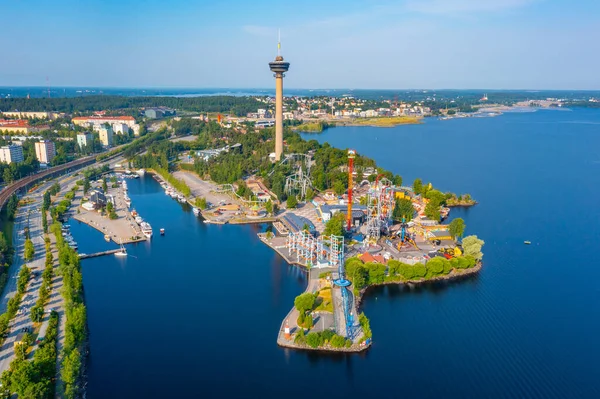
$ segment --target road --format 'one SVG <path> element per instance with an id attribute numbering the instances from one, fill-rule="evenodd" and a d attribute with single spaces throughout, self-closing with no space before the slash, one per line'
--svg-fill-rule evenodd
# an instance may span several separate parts
<path id="1" fill-rule="evenodd" d="M 3 294 L 2 305 L 2 311 L 6 310 L 8 299 L 16 294 L 18 274 L 24 264 L 23 253 L 25 238 L 23 230 L 27 225 L 27 220 L 29 216 L 30 237 L 34 245 L 35 253 L 33 261 L 28 262 L 27 266 L 31 269 L 32 275 L 18 310 L 17 314 L 9 324 L 9 334 L 0 349 L 0 372 L 8 369 L 14 357 L 13 345 L 17 336 L 25 327 L 33 331 L 33 325 L 30 318 L 30 311 L 38 298 L 38 293 L 42 280 L 42 273 L 45 266 L 45 247 L 43 236 L 40 208 L 41 204 L 41 197 L 37 195 L 32 203 L 20 207 L 16 219 L 13 237 L 16 251 L 14 259 L 14 266 L 9 269 L 9 278 Z"/>
<path id="2" fill-rule="evenodd" d="M 23 259 L 25 238 L 23 232 L 29 216 L 30 237 L 34 245 L 35 251 L 34 261 L 26 263 L 33 273 L 23 297 L 17 314 L 11 321 L 9 325 L 9 334 L 0 348 L 0 374 L 9 368 L 10 364 L 14 358 L 14 342 L 18 334 L 22 332 L 25 327 L 33 331 L 33 324 L 30 318 L 30 310 L 35 304 L 39 297 L 39 291 L 42 281 L 42 274 L 45 267 L 45 245 L 42 224 L 41 209 L 43 198 L 43 193 L 56 181 L 48 181 L 22 199 L 30 198 L 33 202 L 19 207 L 15 216 L 15 222 L 13 232 L 13 243 L 15 250 L 15 254 L 13 258 L 13 263 L 9 269 L 9 278 L 2 294 L 2 298 L 0 302 L 0 311 L 5 312 L 8 300 L 17 293 L 17 281 L 18 275 L 24 263 Z M 46 312 L 43 321 L 49 319 L 49 309 L 55 309 L 59 312 L 60 323 L 58 347 L 61 348 L 64 337 L 64 313 L 63 302 L 60 292 L 62 288 L 62 277 L 54 275 L 52 283 L 50 299 L 45 306 Z M 62 193 L 80 177 L 72 175 L 77 172 L 72 173 L 61 177 L 58 181 L 61 186 Z M 53 248 L 53 256 L 56 268 L 58 256 L 52 234 L 51 236 Z M 38 347 L 34 345 L 33 352 Z"/>

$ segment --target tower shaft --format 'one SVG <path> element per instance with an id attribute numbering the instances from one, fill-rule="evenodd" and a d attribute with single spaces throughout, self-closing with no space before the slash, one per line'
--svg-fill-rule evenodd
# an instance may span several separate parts
<path id="1" fill-rule="evenodd" d="M 276 85 L 275 112 L 275 157 L 276 161 L 280 161 L 282 156 L 283 150 L 283 73 L 275 73 Z"/>

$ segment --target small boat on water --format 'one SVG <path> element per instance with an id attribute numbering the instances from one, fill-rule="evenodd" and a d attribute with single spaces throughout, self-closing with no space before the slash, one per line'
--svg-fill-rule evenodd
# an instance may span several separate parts
<path id="1" fill-rule="evenodd" d="M 179 195 L 178 197 L 178 201 L 181 203 L 185 203 L 186 201 L 185 197 L 183 195 Z"/>
<path id="2" fill-rule="evenodd" d="M 140 177 L 145 175 L 145 169 L 141 168 L 143 169 L 139 169 L 137 172 L 137 173 Z"/>
<path id="3" fill-rule="evenodd" d="M 201 213 L 200 212 L 199 208 L 195 207 L 193 207 L 192 210 L 195 216 L 197 216 Z"/>
<path id="4" fill-rule="evenodd" d="M 143 223 L 143 219 L 139 216 L 136 216 L 135 218 L 135 222 L 139 224 L 142 224 Z"/>
<path id="5" fill-rule="evenodd" d="M 164 228 L 160 228 L 160 234 L 163 235 L 165 234 L 165 229 Z"/>
<path id="6" fill-rule="evenodd" d="M 118 257 L 123 257 L 127 256 L 127 252 L 121 241 L 120 248 L 121 249 L 113 254 Z"/>
<path id="7" fill-rule="evenodd" d="M 111 238 L 108 234 L 105 234 L 104 237 L 105 241 L 110 242 Z"/>
<path id="8" fill-rule="evenodd" d="M 530 245 L 531 243 L 531 241 L 524 241 L 525 246 L 526 245 Z"/>

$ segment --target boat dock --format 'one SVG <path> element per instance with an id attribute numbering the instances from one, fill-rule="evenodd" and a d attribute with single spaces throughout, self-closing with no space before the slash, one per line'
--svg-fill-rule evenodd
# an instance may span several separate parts
<path id="1" fill-rule="evenodd" d="M 97 257 L 101 256 L 114 254 L 120 251 L 122 249 L 119 248 L 90 254 L 79 254 L 79 260 L 84 259 Z"/>

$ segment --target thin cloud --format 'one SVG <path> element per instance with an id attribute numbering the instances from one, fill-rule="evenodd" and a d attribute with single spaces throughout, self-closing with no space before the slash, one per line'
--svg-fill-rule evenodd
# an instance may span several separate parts
<path id="1" fill-rule="evenodd" d="M 255 25 L 245 25 L 241 27 L 243 31 L 250 34 L 255 36 L 266 37 L 277 37 L 277 29 L 271 27 Z"/>
<path id="2" fill-rule="evenodd" d="M 421 13 L 436 14 L 456 14 L 467 13 L 490 12 L 500 11 L 525 7 L 539 0 L 418 0 L 410 0 L 405 5 L 408 10 Z"/>

